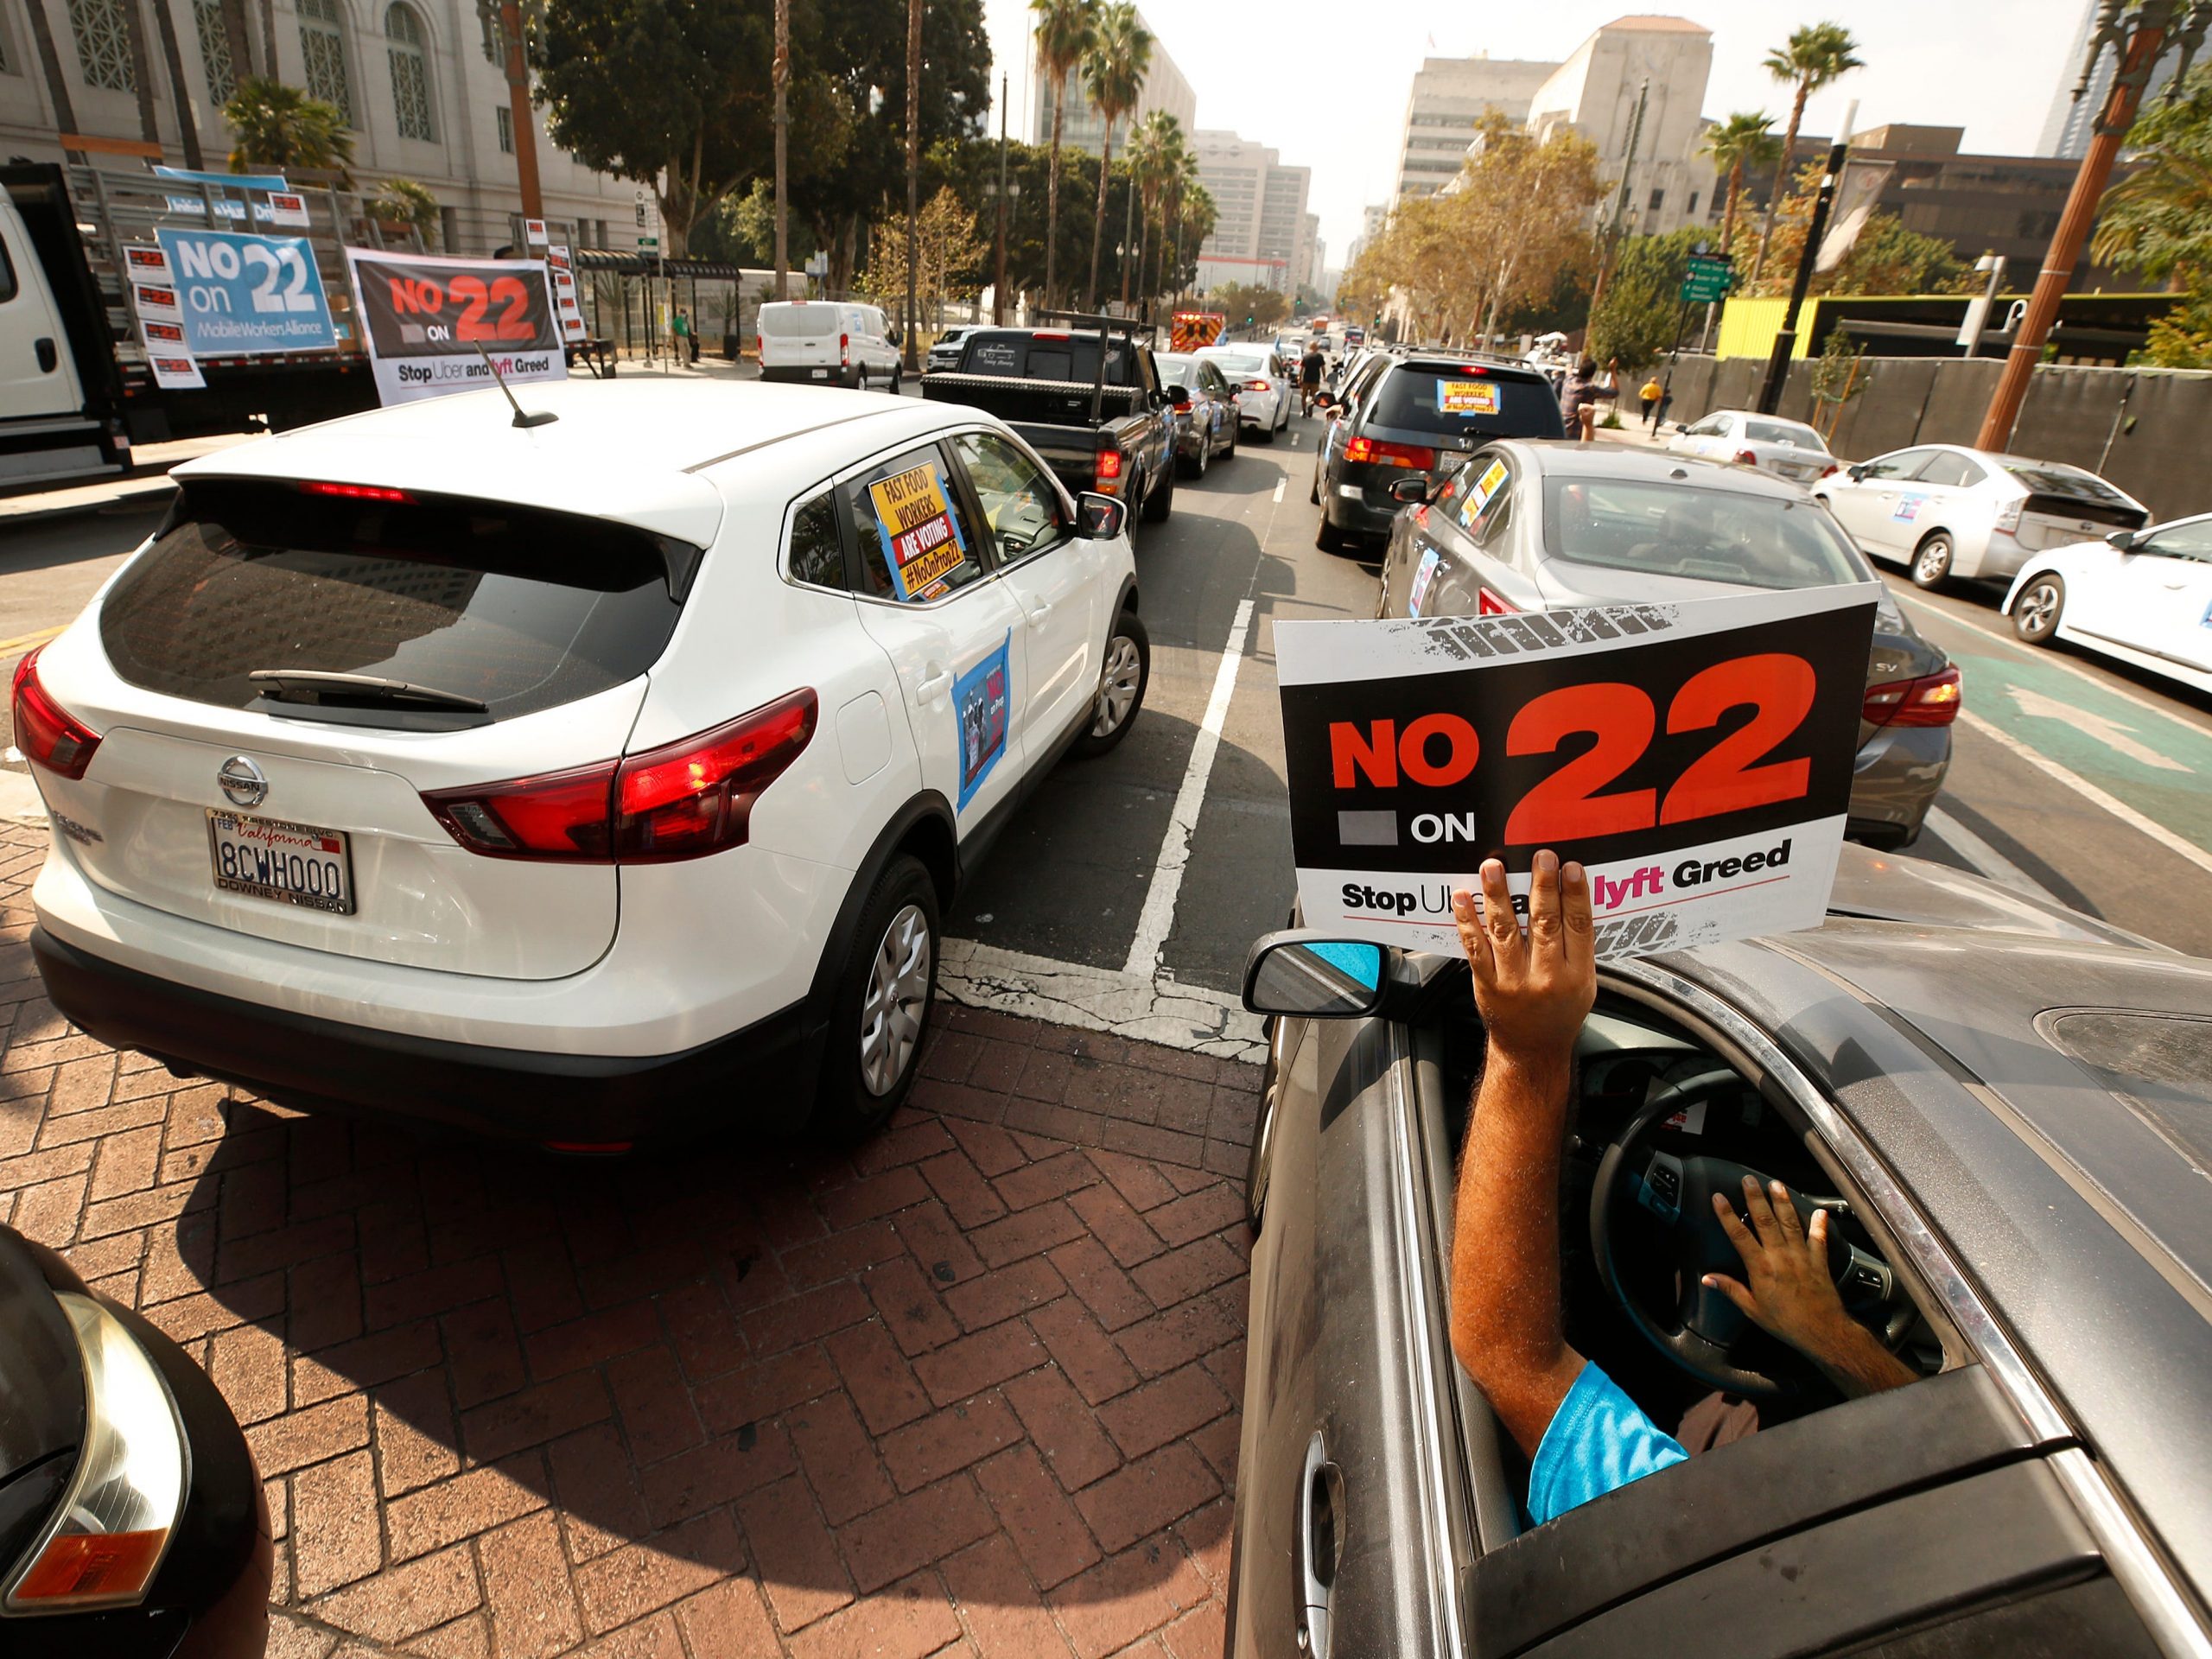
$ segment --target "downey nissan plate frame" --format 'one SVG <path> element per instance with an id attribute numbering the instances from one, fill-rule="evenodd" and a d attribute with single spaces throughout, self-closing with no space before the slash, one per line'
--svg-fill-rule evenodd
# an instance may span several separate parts
<path id="1" fill-rule="evenodd" d="M 1305 926 L 1417 950 L 1458 951 L 1450 893 L 1480 888 L 1476 873 L 1489 856 L 1504 861 L 1517 907 L 1524 906 L 1533 854 L 1544 848 L 1583 862 L 1591 878 L 1599 957 L 1631 957 L 1819 925 L 1827 907 L 1844 834 L 1878 585 L 1858 585 L 1500 616 L 1363 622 L 1285 621 L 1274 628 L 1299 898 Z"/>

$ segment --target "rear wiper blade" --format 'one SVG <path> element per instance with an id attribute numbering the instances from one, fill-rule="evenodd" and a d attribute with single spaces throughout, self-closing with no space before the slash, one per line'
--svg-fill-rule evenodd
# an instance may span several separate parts
<path id="1" fill-rule="evenodd" d="M 264 695 L 281 697 L 295 692 L 311 694 L 319 701 L 356 702 L 406 702 L 474 712 L 487 712 L 488 706 L 481 698 L 384 677 L 338 671 L 300 669 L 254 670 L 247 677 L 251 683 L 265 689 Z"/>

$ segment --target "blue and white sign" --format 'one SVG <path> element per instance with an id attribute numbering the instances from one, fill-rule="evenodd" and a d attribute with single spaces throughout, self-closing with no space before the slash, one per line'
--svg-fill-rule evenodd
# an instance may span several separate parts
<path id="1" fill-rule="evenodd" d="M 959 805 L 963 810 L 1003 755 L 1010 723 L 1010 630 L 1000 645 L 956 679 L 951 702 L 958 723 L 960 766 Z"/>
<path id="2" fill-rule="evenodd" d="M 163 226 L 156 234 L 166 255 L 190 351 L 198 358 L 245 356 L 333 349 L 338 339 L 312 246 L 306 238 Z"/>

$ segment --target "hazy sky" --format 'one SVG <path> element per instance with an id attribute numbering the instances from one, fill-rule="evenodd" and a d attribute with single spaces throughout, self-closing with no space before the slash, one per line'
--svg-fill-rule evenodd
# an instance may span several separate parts
<path id="1" fill-rule="evenodd" d="M 1563 0 L 1541 7 L 1437 0 L 1139 0 L 1149 26 L 1196 90 L 1199 125 L 1229 129 L 1280 150 L 1284 163 L 1313 168 L 1312 200 L 1333 266 L 1359 228 L 1363 205 L 1389 200 L 1411 79 L 1428 54 L 1562 60 L 1592 31 L 1630 9 L 1623 4 Z M 1762 107 L 1784 124 L 1789 94 L 1759 67 L 1765 53 L 1802 22 L 1840 20 L 1855 34 L 1866 67 L 1813 98 L 1807 109 L 1806 130 L 1830 134 L 1855 96 L 1861 128 L 1891 122 L 1965 126 L 1967 148 L 1989 153 L 2031 154 L 2059 82 L 2070 88 L 2077 67 L 2069 60 L 2086 0 L 1697 0 L 1675 12 L 1713 31 L 1714 56 L 1704 109 L 1708 117 Z M 985 0 L 995 69 L 1011 73 L 1013 130 L 1022 135 L 1032 107 L 1026 43 L 1027 0 Z"/>

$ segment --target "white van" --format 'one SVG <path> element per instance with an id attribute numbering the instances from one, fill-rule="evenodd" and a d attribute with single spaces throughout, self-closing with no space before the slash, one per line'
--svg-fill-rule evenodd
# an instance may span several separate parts
<path id="1" fill-rule="evenodd" d="M 859 303 L 796 301 L 765 302 L 759 307 L 756 341 L 763 379 L 836 384 L 863 390 L 875 385 L 897 393 L 901 385 L 901 365 L 897 332 L 879 307 Z"/>

